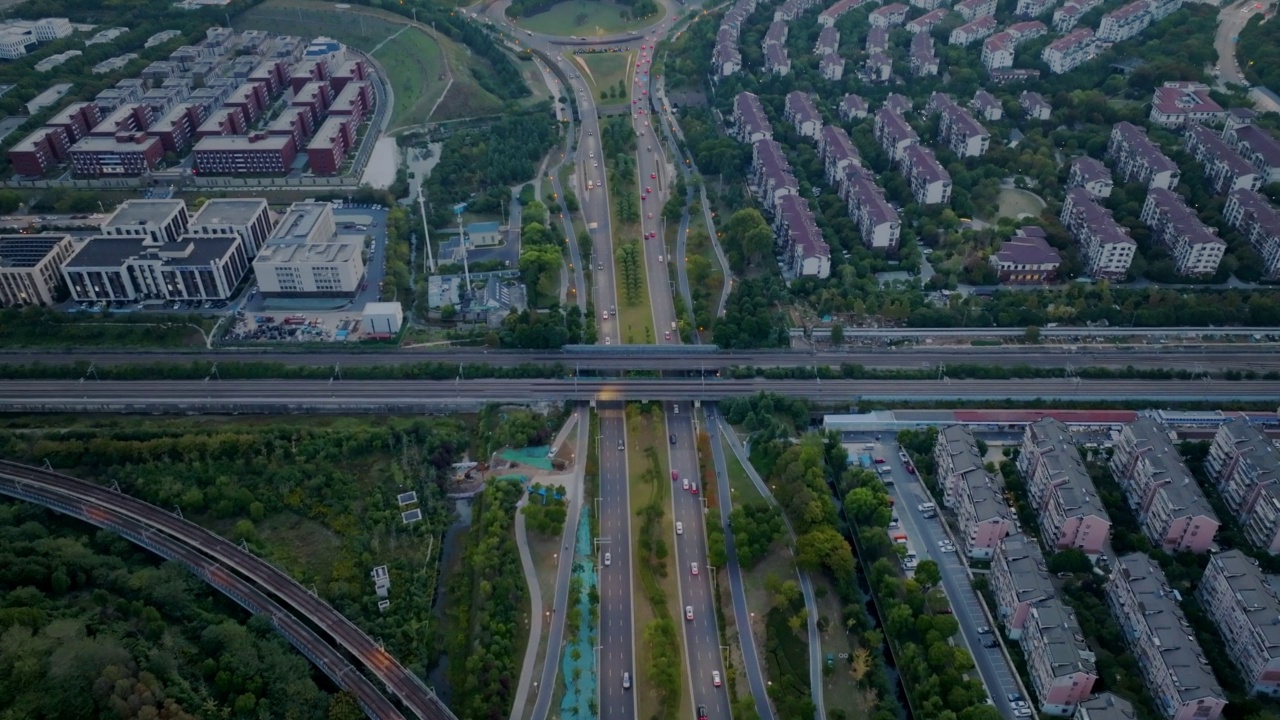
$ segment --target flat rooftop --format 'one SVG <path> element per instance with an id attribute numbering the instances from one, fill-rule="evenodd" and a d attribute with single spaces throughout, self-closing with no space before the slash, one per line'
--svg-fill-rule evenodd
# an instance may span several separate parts
<path id="1" fill-rule="evenodd" d="M 233 198 L 229 199 L 211 199 L 196 213 L 191 222 L 192 226 L 199 225 L 223 225 L 240 226 L 249 224 L 265 209 L 267 204 L 264 199 L 256 198 Z"/>
<path id="2" fill-rule="evenodd" d="M 294 263 L 336 263 L 349 262 L 360 256 L 362 243 L 356 242 L 336 242 L 330 243 L 295 244 L 277 244 L 264 246 L 257 256 L 254 262 L 279 263 L 283 264 Z"/>
<path id="3" fill-rule="evenodd" d="M 328 203 L 308 202 L 301 202 L 292 204 L 267 243 L 273 245 L 298 245 L 306 243 L 313 232 L 316 225 L 326 214 L 332 215 L 332 208 Z"/>
<path id="4" fill-rule="evenodd" d="M 67 239 L 66 235 L 49 233 L 49 234 L 26 235 L 22 234 L 10 235 L 0 235 L 0 268 L 33 268 L 43 261 L 56 246 Z"/>
<path id="5" fill-rule="evenodd" d="M 281 151 L 295 140 L 291 135 L 271 135 L 253 136 L 234 135 L 218 136 L 203 137 L 195 146 L 194 151 L 248 151 L 252 150 L 271 151 Z"/>
<path id="6" fill-rule="evenodd" d="M 238 237 L 229 236 L 186 239 L 160 245 L 148 244 L 146 239 L 138 237 L 101 236 L 88 239 L 64 267 L 70 269 L 118 268 L 131 258 L 149 257 L 162 261 L 163 265 L 173 267 L 209 266 L 210 262 L 223 258 L 231 246 L 239 241 Z"/>
<path id="7" fill-rule="evenodd" d="M 113 227 L 160 223 L 164 222 L 176 212 L 180 211 L 185 205 L 183 201 L 170 199 L 160 200 L 152 200 L 136 199 L 126 201 L 119 206 L 116 211 L 103 225 L 104 229 Z"/>

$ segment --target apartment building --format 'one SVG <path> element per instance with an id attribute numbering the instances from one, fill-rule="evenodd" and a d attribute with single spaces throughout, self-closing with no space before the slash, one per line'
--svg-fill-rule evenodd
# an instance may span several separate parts
<path id="1" fill-rule="evenodd" d="M 1230 192 L 1223 213 L 1224 220 L 1248 239 L 1251 245 L 1262 259 L 1265 277 L 1270 280 L 1280 279 L 1280 213 L 1258 192 L 1246 189 L 1238 189 Z"/>
<path id="2" fill-rule="evenodd" d="M 908 22 L 904 27 L 909 33 L 916 34 L 926 33 L 936 26 L 942 23 L 948 16 L 951 12 L 946 8 L 939 8 L 930 11 L 923 15 Z"/>
<path id="3" fill-rule="evenodd" d="M 1107 603 L 1122 631 L 1143 675 L 1143 680 L 1158 709 L 1167 720 L 1218 720 L 1227 701 L 1177 601 L 1180 596 L 1171 588 L 1159 567 L 1146 554 L 1134 553 L 1118 558 L 1105 587 Z"/>
<path id="4" fill-rule="evenodd" d="M 1149 9 L 1149 0 L 1136 0 L 1103 15 L 1098 27 L 1097 36 L 1100 41 L 1113 43 L 1123 41 L 1135 36 L 1151 24 L 1151 16 Z"/>
<path id="5" fill-rule="evenodd" d="M 884 52 L 888 50 L 890 39 L 889 30 L 884 27 L 873 27 L 869 29 L 864 45 L 864 49 L 867 54 L 871 54 L 879 52 Z"/>
<path id="6" fill-rule="evenodd" d="M 1119 435 L 1110 464 L 1111 472 L 1124 492 L 1128 503 L 1137 515 L 1140 526 L 1155 546 L 1167 552 L 1206 553 L 1211 547 L 1220 522 L 1197 484 L 1175 449 L 1166 428 L 1153 419 L 1144 416 L 1125 426 Z"/>
<path id="7" fill-rule="evenodd" d="M 818 17 L 818 24 L 823 27 L 832 27 L 840 17 L 863 4 L 867 0 L 841 0 L 822 11 Z"/>
<path id="8" fill-rule="evenodd" d="M 102 120 L 101 112 L 96 104 L 85 102 L 77 102 L 67 106 L 45 122 L 44 127 L 59 127 L 64 129 L 69 142 L 73 143 L 89 134 L 90 129 L 96 127 Z"/>
<path id="9" fill-rule="evenodd" d="M 718 31 L 712 54 L 713 78 L 722 78 L 731 76 L 740 70 L 742 66 L 742 60 L 741 53 L 737 46 L 739 36 L 737 31 L 731 28 L 723 26 Z"/>
<path id="10" fill-rule="evenodd" d="M 1221 635 L 1227 652 L 1252 695 L 1268 697 L 1280 697 L 1280 602 L 1275 585 L 1277 578 L 1263 575 L 1254 560 L 1237 549 L 1211 556 L 1196 593 L 1202 607 Z"/>
<path id="11" fill-rule="evenodd" d="M 1032 606 L 1021 641 L 1040 715 L 1067 717 L 1073 714 L 1081 702 L 1088 698 L 1098 677 L 1094 654 L 1089 650 L 1073 610 L 1055 598 Z"/>
<path id="12" fill-rule="evenodd" d="M 855 94 L 846 94 L 841 100 L 838 107 L 838 113 L 841 119 L 847 122 L 855 120 L 865 119 L 869 113 L 869 103 L 863 98 Z"/>
<path id="13" fill-rule="evenodd" d="M 774 20 L 788 22 L 792 21 L 811 8 L 815 7 L 819 4 L 819 0 L 786 0 L 774 13 Z"/>
<path id="14" fill-rule="evenodd" d="M 954 5 L 955 11 L 966 21 L 971 21 L 979 17 L 989 15 L 995 15 L 996 3 L 994 0 L 962 0 Z"/>
<path id="15" fill-rule="evenodd" d="M 1030 501 L 1035 510 L 1042 537 L 1047 546 L 1060 549 L 1075 548 L 1092 557 L 1102 553 L 1109 537 L 1111 522 L 1077 449 L 1069 428 L 1051 417 L 1027 425 L 1016 464 L 1026 484 Z"/>
<path id="16" fill-rule="evenodd" d="M 139 133 L 148 129 L 154 120 L 154 114 L 149 106 L 139 103 L 128 103 L 117 108 L 105 117 L 86 134 L 90 137 L 113 137 L 123 134 Z"/>
<path id="17" fill-rule="evenodd" d="M 771 73 L 780 76 L 785 76 L 789 74 L 791 67 L 791 63 L 785 47 L 779 44 L 766 45 L 764 52 L 765 60 L 765 69 Z"/>
<path id="18" fill-rule="evenodd" d="M 245 82 L 238 86 L 227 99 L 224 105 L 228 107 L 236 107 L 241 109 L 250 125 L 256 122 L 265 110 L 268 103 L 268 99 L 265 86 L 254 82 Z"/>
<path id="19" fill-rule="evenodd" d="M 882 107 L 892 111 L 904 117 L 913 112 L 913 105 L 911 100 L 905 96 L 895 92 L 891 92 L 882 103 Z"/>
<path id="20" fill-rule="evenodd" d="M 329 116 L 343 116 L 350 119 L 350 124 L 354 127 L 358 127 L 366 115 L 372 110 L 375 96 L 370 83 L 361 81 L 349 82 L 338 92 L 328 110 Z"/>
<path id="21" fill-rule="evenodd" d="M 1039 79 L 1040 73 L 1039 69 L 1027 68 L 988 68 L 988 76 L 991 83 L 998 86 L 1016 82 L 1027 82 Z"/>
<path id="22" fill-rule="evenodd" d="M 1201 222 L 1195 212 L 1188 208 L 1182 198 L 1174 192 L 1160 188 L 1149 189 L 1140 218 L 1151 229 L 1153 237 L 1167 246 L 1175 264 L 1176 271 L 1179 275 L 1200 277 L 1215 274 L 1226 249 L 1226 244 L 1213 229 Z"/>
<path id="23" fill-rule="evenodd" d="M 1178 184 L 1180 173 L 1178 166 L 1160 150 L 1159 146 L 1149 139 L 1144 130 L 1128 122 L 1120 122 L 1113 126 L 1108 145 L 1106 157 L 1114 162 L 1116 171 L 1124 182 L 1140 182 L 1150 188 L 1160 188 L 1171 190 Z"/>
<path id="24" fill-rule="evenodd" d="M 896 164 L 900 162 L 904 156 L 906 148 L 919 143 L 919 136 L 900 114 L 886 107 L 882 106 L 874 115 L 873 133 L 877 141 L 892 161 Z"/>
<path id="25" fill-rule="evenodd" d="M 936 477 L 943 491 L 943 501 L 949 507 L 956 507 L 960 487 L 966 476 L 978 478 L 986 474 L 984 463 L 978 451 L 976 440 L 970 428 L 965 425 L 951 425 L 944 428 L 938 433 L 933 452 L 936 465 Z"/>
<path id="26" fill-rule="evenodd" d="M 952 30 L 948 37 L 948 45 L 966 46 L 990 36 L 994 33 L 999 24 L 992 15 L 983 15 Z M 1012 65 L 1012 56 L 1008 63 Z"/>
<path id="27" fill-rule="evenodd" d="M 901 221 L 897 211 L 886 200 L 882 190 L 875 183 L 871 175 L 860 168 L 851 168 L 846 186 L 845 198 L 850 217 L 857 225 L 864 245 L 873 249 L 895 250 L 898 246 L 901 228 Z"/>
<path id="28" fill-rule="evenodd" d="M 1280 450 L 1259 426 L 1238 420 L 1222 424 L 1216 434 L 1205 463 L 1205 468 L 1228 507 L 1238 518 L 1248 540 L 1257 548 L 1274 554 L 1280 552 Z"/>
<path id="29" fill-rule="evenodd" d="M 1003 117 L 1004 110 L 1002 102 L 985 90 L 980 89 L 976 91 L 970 103 L 970 107 L 977 113 L 978 117 L 985 121 L 997 122 Z"/>
<path id="30" fill-rule="evenodd" d="M 758 96 L 749 92 L 741 92 L 734 98 L 733 129 L 733 135 L 739 142 L 753 144 L 761 140 L 772 139 L 772 128 Z"/>
<path id="31" fill-rule="evenodd" d="M 753 146 L 753 158 L 752 173 L 749 180 L 758 200 L 767 212 L 776 216 L 778 200 L 783 196 L 798 194 L 799 185 L 780 145 L 772 139 L 758 141 Z"/>
<path id="32" fill-rule="evenodd" d="M 1090 275 L 1096 278 L 1119 279 L 1126 275 L 1136 249 L 1136 244 L 1123 226 L 1116 222 L 1109 211 L 1097 203 L 1085 189 L 1077 187 L 1068 190 L 1060 215 L 1060 220 L 1080 245 L 1081 257 Z"/>
<path id="33" fill-rule="evenodd" d="M 356 137 L 355 127 L 350 118 L 336 115 L 326 119 L 306 146 L 309 168 L 313 174 L 323 176 L 337 175 L 347 155 L 354 148 Z"/>
<path id="34" fill-rule="evenodd" d="M 964 551 L 970 559 L 990 560 L 1003 539 L 1014 529 L 1013 512 L 1005 503 L 1002 494 L 1002 489 L 991 476 L 985 472 L 962 475 L 957 484 L 956 501 L 954 508 L 959 525 Z"/>
<path id="35" fill-rule="evenodd" d="M 878 51 L 872 53 L 865 59 L 863 69 L 863 78 L 866 82 L 877 83 L 888 82 L 892 77 L 892 58 L 884 52 Z"/>
<path id="36" fill-rule="evenodd" d="M 992 73 L 1003 68 L 1010 68 L 1013 63 L 1016 43 L 1008 32 L 1000 32 L 984 40 L 981 56 L 981 61 L 986 69 Z M 958 44 L 953 37 L 949 44 Z"/>
<path id="37" fill-rule="evenodd" d="M 825 79 L 831 81 L 838 81 L 842 79 L 846 60 L 835 53 L 823 55 L 819 61 L 819 73 Z"/>
<path id="38" fill-rule="evenodd" d="M 1051 74 L 1062 74 L 1067 73 L 1096 56 L 1097 52 L 1097 41 L 1092 30 L 1087 28 L 1083 28 L 1072 32 L 1052 42 L 1043 49 L 1041 58 L 1049 67 Z"/>
<path id="39" fill-rule="evenodd" d="M 1023 91 L 1019 97 L 1019 105 L 1027 119 L 1046 121 L 1050 119 L 1052 108 L 1051 104 L 1040 94 L 1032 91 Z"/>
<path id="40" fill-rule="evenodd" d="M 1103 692 L 1081 703 L 1072 720 L 1137 720 L 1138 716 L 1136 711 L 1130 702 L 1110 692 Z"/>
<path id="41" fill-rule="evenodd" d="M 1114 187 L 1114 182 L 1110 171 L 1104 163 L 1088 156 L 1081 156 L 1072 161 L 1070 167 L 1067 188 L 1083 188 L 1091 197 L 1100 199 L 1109 197 Z"/>
<path id="42" fill-rule="evenodd" d="M 0 307 L 23 307 L 29 305 L 51 306 L 60 300 L 65 287 L 61 266 L 73 253 L 73 244 L 70 235 L 51 233 L 36 234 L 12 234 L 0 235 Z"/>
<path id="43" fill-rule="evenodd" d="M 196 128 L 203 122 L 203 107 L 197 104 L 183 103 L 175 106 L 167 113 L 158 119 L 148 130 L 147 134 L 159 140 L 165 152 L 182 153 L 190 144 Z"/>
<path id="44" fill-rule="evenodd" d="M 936 54 L 933 38 L 926 32 L 922 32 L 912 37 L 909 53 L 909 65 L 912 76 L 920 77 L 937 75 L 940 69 L 939 60 Z"/>
<path id="45" fill-rule="evenodd" d="M 806 200 L 796 193 L 781 197 L 779 201 L 779 210 L 775 218 L 775 232 L 781 253 L 781 268 L 785 277 L 792 279 L 803 277 L 827 278 L 830 274 L 830 250 L 821 233 Z"/>
<path id="46" fill-rule="evenodd" d="M 1056 0 L 1018 0 L 1014 13 L 1016 16 L 1032 18 L 1041 16 L 1053 8 L 1056 4 Z"/>
<path id="47" fill-rule="evenodd" d="M 1149 118 L 1155 124 L 1168 128 L 1179 128 L 1194 123 L 1216 124 L 1225 121 L 1226 111 L 1211 98 L 1209 86 L 1197 82 L 1175 81 L 1165 83 L 1154 91 L 1151 110 Z"/>
<path id="48" fill-rule="evenodd" d="M 818 139 L 823 126 L 822 118 L 811 96 L 804 92 L 796 90 L 786 94 L 784 106 L 784 117 L 792 123 L 797 133 L 804 137 L 814 140 Z"/>
<path id="49" fill-rule="evenodd" d="M 289 172 L 297 155 L 297 146 L 292 135 L 269 135 L 265 133 L 255 133 L 250 135 L 209 136 L 197 141 L 193 150 L 196 173 L 204 175 L 251 175 L 255 174 L 280 175 Z"/>
<path id="50" fill-rule="evenodd" d="M 931 11 L 938 8 L 944 4 L 943 0 L 909 0 L 910 5 L 926 11 Z"/>
<path id="51" fill-rule="evenodd" d="M 939 114 L 939 139 L 961 158 L 978 157 L 986 153 L 990 145 L 990 134 L 970 113 L 945 94 L 935 92 L 930 98 L 926 111 Z"/>
<path id="52" fill-rule="evenodd" d="M 1071 31 L 1085 13 L 1102 4 L 1102 0 L 1068 0 L 1054 12 L 1051 23 L 1056 32 L 1065 34 Z"/>
<path id="53" fill-rule="evenodd" d="M 937 160 L 932 150 L 922 145 L 917 144 L 906 147 L 901 165 L 910 185 L 915 201 L 922 205 L 947 204 L 950 200 L 953 186 L 950 174 Z"/>
<path id="54" fill-rule="evenodd" d="M 1033 607 L 1055 597 L 1056 592 L 1041 551 L 1035 540 L 1019 533 L 1005 537 L 998 547 L 992 559 L 989 577 L 990 586 L 996 602 L 995 617 L 1009 639 L 1017 641 L 1021 639 Z"/>
<path id="55" fill-rule="evenodd" d="M 824 27 L 819 33 L 812 52 L 821 56 L 834 53 L 838 50 L 840 34 L 838 30 L 833 27 Z"/>
<path id="56" fill-rule="evenodd" d="M 850 167 L 861 166 L 861 157 L 856 147 L 843 128 L 837 125 L 828 125 L 823 127 L 819 144 L 819 154 L 823 161 L 825 176 L 828 184 L 834 187 L 838 187 L 845 183 Z"/>
<path id="57" fill-rule="evenodd" d="M 1056 279 L 1056 272 L 1061 264 L 1061 255 L 1048 244 L 1043 229 L 1032 226 L 1021 228 L 995 252 L 989 256 L 988 261 L 998 273 L 1001 282 L 1017 284 L 1037 284 L 1050 282 Z"/>
<path id="58" fill-rule="evenodd" d="M 1033 40 L 1046 35 L 1048 30 L 1047 26 L 1042 22 L 1034 20 L 1017 22 L 1009 26 L 1007 30 L 1015 39 L 1019 44 Z"/>
<path id="59" fill-rule="evenodd" d="M 1265 176 L 1264 184 L 1280 181 L 1280 142 L 1266 130 L 1250 122 L 1231 126 L 1224 131 L 1223 139 Z"/>
<path id="60" fill-rule="evenodd" d="M 70 156 L 73 173 L 77 178 L 123 177 L 135 177 L 156 169 L 163 157 L 163 147 L 159 139 L 140 133 L 130 133 L 107 137 L 90 136 L 83 138 L 71 147 Z"/>
<path id="61" fill-rule="evenodd" d="M 1190 124 L 1184 137 L 1184 144 L 1186 148 L 1202 166 L 1205 176 L 1213 190 L 1219 194 L 1227 194 L 1236 189 L 1259 190 L 1263 183 L 1263 175 L 1215 132 L 1199 124 Z"/>
<path id="62" fill-rule="evenodd" d="M 352 297 L 357 293 L 364 274 L 362 242 L 338 241 L 331 207 L 328 203 L 302 202 L 293 204 L 252 262 L 262 295 L 269 297 Z"/>
<path id="63" fill-rule="evenodd" d="M 60 163 L 70 158 L 70 145 L 65 128 L 44 126 L 36 129 L 10 148 L 7 154 L 17 176 L 24 177 L 40 177 Z"/>
<path id="64" fill-rule="evenodd" d="M 900 3 L 893 3 L 879 8 L 873 11 L 869 15 L 869 20 L 871 27 L 891 27 L 901 25 L 905 23 L 909 8 L 907 5 Z"/>

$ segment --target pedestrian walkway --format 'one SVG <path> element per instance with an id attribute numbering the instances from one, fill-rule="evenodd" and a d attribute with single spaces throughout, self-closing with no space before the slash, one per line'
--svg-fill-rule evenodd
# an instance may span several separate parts
<path id="1" fill-rule="evenodd" d="M 565 679 L 565 691 L 560 710 L 561 717 L 590 720 L 599 717 L 595 704 L 598 683 L 595 648 L 598 641 L 598 629 L 589 598 L 598 585 L 598 574 L 592 549 L 589 511 L 584 511 L 580 517 L 574 562 L 573 575 L 578 591 L 576 597 L 569 597 L 579 612 L 579 626 L 576 634 L 566 639 L 562 661 L 562 672 Z"/>

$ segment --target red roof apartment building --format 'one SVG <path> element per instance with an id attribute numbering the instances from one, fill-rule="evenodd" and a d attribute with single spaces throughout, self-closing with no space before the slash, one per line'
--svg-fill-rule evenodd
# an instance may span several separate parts
<path id="1" fill-rule="evenodd" d="M 69 143 L 65 129 L 58 127 L 40 127 L 9 149 L 9 158 L 18 176 L 37 177 L 41 176 L 56 164 L 68 158 Z"/>
<path id="2" fill-rule="evenodd" d="M 355 82 L 349 84 L 338 92 L 328 110 L 331 116 L 349 116 L 352 126 L 358 126 L 373 104 L 373 94 L 370 84 L 366 82 Z"/>
<path id="3" fill-rule="evenodd" d="M 260 64 L 248 77 L 248 81 L 264 85 L 266 93 L 269 98 L 276 98 L 286 85 L 287 66 L 280 60 L 267 60 Z"/>
<path id="4" fill-rule="evenodd" d="M 113 137 L 120 134 L 140 133 L 145 131 L 151 126 L 155 119 L 155 114 L 149 105 L 138 103 L 126 103 L 104 118 L 88 132 L 88 136 L 95 137 Z"/>
<path id="5" fill-rule="evenodd" d="M 348 117 L 334 116 L 326 120 L 316 133 L 307 147 L 307 151 L 311 172 L 317 175 L 336 175 L 340 168 L 342 161 L 355 142 L 355 125 Z"/>
<path id="6" fill-rule="evenodd" d="M 46 122 L 44 127 L 61 127 L 65 129 L 68 140 L 72 143 L 89 134 L 89 130 L 99 124 L 102 120 L 101 110 L 95 103 L 85 102 L 80 102 L 69 105 Z"/>
<path id="7" fill-rule="evenodd" d="M 328 67 L 324 60 L 303 60 L 289 67 L 287 72 L 290 89 L 296 94 L 307 84 L 314 81 L 328 81 Z"/>
<path id="8" fill-rule="evenodd" d="M 208 136 L 198 141 L 193 149 L 196 173 L 208 175 L 251 174 L 283 174 L 289 171 L 297 154 L 297 144 L 292 135 L 271 135 L 264 133 L 256 133 L 252 135 L 222 136 Z"/>
<path id="9" fill-rule="evenodd" d="M 333 101 L 333 91 L 327 81 L 314 81 L 307 83 L 296 91 L 290 105 L 297 107 L 306 107 L 311 111 L 313 123 L 318 125 L 328 114 L 328 109 Z"/>
<path id="10" fill-rule="evenodd" d="M 310 110 L 301 106 L 288 107 L 271 123 L 267 126 L 266 131 L 268 135 L 288 135 L 293 137 L 298 147 L 302 147 L 312 135 L 315 128 Z"/>
<path id="11" fill-rule="evenodd" d="M 159 139 L 165 151 L 179 153 L 189 146 L 196 130 L 204 119 L 204 105 L 197 103 L 184 103 L 176 106 L 149 128 L 148 134 Z"/>
<path id="12" fill-rule="evenodd" d="M 73 172 L 77 177 L 93 178 L 107 176 L 137 176 L 155 168 L 163 156 L 164 150 L 160 139 L 141 133 L 123 133 L 109 137 L 94 135 L 82 139 L 70 149 Z"/>
<path id="13" fill-rule="evenodd" d="M 224 103 L 224 107 L 239 107 L 243 112 L 248 124 L 252 125 L 263 113 L 268 104 L 268 99 L 265 86 L 254 82 L 246 82 L 236 88 Z"/>
<path id="14" fill-rule="evenodd" d="M 335 91 L 340 92 L 345 89 L 346 85 L 355 81 L 364 81 L 368 79 L 367 70 L 363 61 L 359 59 L 352 59 L 343 63 L 330 79 Z"/>
<path id="15" fill-rule="evenodd" d="M 197 141 L 210 137 L 243 135 L 247 129 L 247 122 L 242 109 L 238 107 L 222 107 L 211 114 L 195 131 L 195 137 Z"/>

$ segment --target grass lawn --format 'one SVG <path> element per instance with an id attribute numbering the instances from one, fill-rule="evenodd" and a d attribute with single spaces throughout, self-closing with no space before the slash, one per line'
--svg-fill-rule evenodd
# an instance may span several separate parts
<path id="1" fill-rule="evenodd" d="M 103 314 L 96 312 L 65 313 L 49 309 L 34 308 L 26 310 L 9 309 L 0 314 L 0 348 L 41 348 L 50 349 L 76 347 L 113 348 L 206 348 L 205 338 L 201 331 L 209 332 L 215 324 L 215 319 L 191 315 L 170 315 L 140 312 Z"/>
<path id="2" fill-rule="evenodd" d="M 545 11 L 533 16 L 514 20 L 519 27 L 549 35 L 590 37 L 607 35 L 654 25 L 664 17 L 662 13 L 640 19 L 623 19 L 629 10 L 624 6 L 604 1 L 569 0 L 555 5 Z"/>
<path id="3" fill-rule="evenodd" d="M 722 438 L 718 435 L 714 440 L 722 443 L 733 500 L 735 505 L 765 500 L 763 496 L 747 474 L 745 469 Z"/>
<path id="4" fill-rule="evenodd" d="M 571 61 L 578 65 L 588 80 L 594 98 L 606 102 L 626 103 L 627 99 L 628 82 L 631 76 L 630 72 L 634 65 L 634 54 L 630 52 L 569 54 Z M 621 86 L 623 93 L 619 95 L 601 97 L 601 91 L 607 92 L 611 89 L 616 89 Z"/>
<path id="5" fill-rule="evenodd" d="M 435 40 L 416 28 L 408 28 L 382 46 L 373 55 L 388 72 L 395 95 L 395 104 L 389 127 L 394 128 L 424 123 L 428 120 L 432 109 L 445 89 L 444 66 L 441 47 Z"/>
<path id="6" fill-rule="evenodd" d="M 527 534 L 529 550 L 534 566 L 544 612 L 549 612 L 554 605 L 556 576 L 558 568 L 560 537 L 542 535 L 530 530 Z M 547 660 L 547 645 L 550 628 L 549 618 L 544 614 L 540 645 L 533 662 L 532 677 L 540 679 Z M 527 707 L 518 709 L 513 718 L 521 719 L 531 713 L 536 695 L 530 690 Z M 528 636 L 528 626 L 518 649 L 522 658 Z M 553 661 L 559 661 L 558 655 Z"/>
<path id="7" fill-rule="evenodd" d="M 816 573 L 811 575 L 815 592 L 820 632 L 822 660 L 825 664 L 827 654 L 835 654 L 833 671 L 823 671 L 824 700 L 829 713 L 837 709 L 843 712 L 846 718 L 868 717 L 873 704 L 860 687 L 850 671 L 852 667 L 851 660 L 840 656 L 847 653 L 851 659 L 858 647 L 856 637 L 847 633 L 842 622 L 843 614 L 842 605 L 833 585 L 826 577 Z"/>
<path id="8" fill-rule="evenodd" d="M 471 69 L 473 64 L 485 63 L 485 61 L 469 53 L 465 47 L 451 42 L 444 44 L 454 82 L 430 119 L 433 122 L 497 114 L 502 112 L 504 105 L 501 99 L 482 88 L 476 81 Z"/>
<path id="9" fill-rule="evenodd" d="M 999 217 L 1017 218 L 1024 214 L 1038 216 L 1046 204 L 1040 197 L 1028 191 L 1015 188 L 1002 188 L 998 197 L 998 213 Z"/>
<path id="10" fill-rule="evenodd" d="M 638 199 L 638 190 L 631 175 L 625 183 L 609 186 L 612 219 L 615 272 L 620 342 L 624 344 L 652 344 L 655 340 L 653 313 L 648 288 L 647 268 L 642 255 L 638 264 L 639 281 L 641 289 L 638 301 L 631 303 L 627 302 L 623 288 L 622 267 L 617 250 L 626 242 L 634 240 L 643 244 L 639 222 L 622 224 L 617 221 L 619 214 L 616 204 L 622 193 L 635 193 Z M 644 203 L 640 203 L 640 212 L 645 212 Z"/>
<path id="11" fill-rule="evenodd" d="M 636 642 L 635 651 L 638 716 L 645 718 L 658 718 L 659 705 L 655 692 L 642 690 L 649 681 L 652 659 L 643 632 L 652 620 L 664 613 L 674 624 L 681 658 L 684 658 L 682 619 L 679 614 L 679 587 L 673 564 L 674 552 L 662 560 L 661 571 L 657 576 L 650 573 L 642 559 L 644 552 L 640 546 L 639 530 L 643 522 L 643 509 L 654 502 L 663 512 L 657 528 L 658 536 L 668 542 L 675 537 L 670 497 L 671 483 L 666 481 L 669 464 L 665 424 L 648 415 L 634 417 L 628 412 L 627 435 L 628 482 L 633 540 L 633 618 Z M 674 714 L 679 715 L 684 708 L 691 706 L 690 689 L 684 681 L 686 674 L 680 672 L 680 697 Z M 655 584 L 666 597 L 665 606 L 655 608 L 650 602 L 646 586 Z M 656 476 L 646 474 L 651 464 L 648 448 L 656 449 L 659 463 Z"/>

